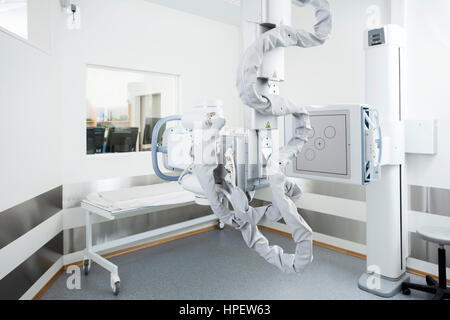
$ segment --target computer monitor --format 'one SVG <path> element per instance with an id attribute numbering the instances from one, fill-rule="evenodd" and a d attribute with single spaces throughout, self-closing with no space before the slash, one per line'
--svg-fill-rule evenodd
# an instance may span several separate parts
<path id="1" fill-rule="evenodd" d="M 152 136 L 153 130 L 156 124 L 162 118 L 146 118 L 144 132 L 143 141 L 143 145 L 151 145 L 152 141 Z M 162 144 L 162 137 L 165 130 L 165 126 L 164 124 L 159 132 L 158 139 L 158 144 Z"/>
<path id="2" fill-rule="evenodd" d="M 137 138 L 139 132 L 139 128 L 135 127 L 124 128 L 112 127 L 108 129 L 108 134 L 106 146 L 106 153 L 128 152 L 132 152 L 136 151 Z"/>
<path id="3" fill-rule="evenodd" d="M 91 154 L 102 153 L 105 141 L 105 128 L 101 127 L 87 127 L 87 154 Z"/>

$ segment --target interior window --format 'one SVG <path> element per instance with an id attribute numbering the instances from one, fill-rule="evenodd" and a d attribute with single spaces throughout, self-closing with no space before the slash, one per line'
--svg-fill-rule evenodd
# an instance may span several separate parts
<path id="1" fill-rule="evenodd" d="M 151 149 L 153 128 L 160 119 L 169 115 L 176 114 L 178 110 L 178 77 L 175 75 L 119 69 L 110 67 L 88 66 L 86 82 L 87 102 L 86 135 L 87 147 L 87 154 L 150 151 Z M 158 137 L 158 144 L 162 141 L 163 127 Z"/>

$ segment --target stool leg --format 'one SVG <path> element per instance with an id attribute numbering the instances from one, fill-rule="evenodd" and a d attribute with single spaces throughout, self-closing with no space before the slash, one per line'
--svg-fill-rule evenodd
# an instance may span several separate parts
<path id="1" fill-rule="evenodd" d="M 403 282 L 405 283 L 402 283 L 402 289 L 406 289 L 407 288 L 424 292 L 433 293 L 431 294 L 436 294 L 437 290 L 437 288 L 419 284 L 407 282 Z"/>
<path id="2" fill-rule="evenodd" d="M 445 294 L 444 292 L 438 291 L 434 297 L 433 296 L 433 300 L 443 300 L 445 298 Z"/>
<path id="3" fill-rule="evenodd" d="M 449 299 L 450 301 L 450 291 L 447 291 L 444 296 L 443 299 Z"/>
<path id="4" fill-rule="evenodd" d="M 445 289 L 447 287 L 446 272 L 446 258 L 445 249 L 441 247 L 438 250 L 438 258 L 439 278 L 439 287 L 443 289 Z"/>
<path id="5" fill-rule="evenodd" d="M 438 286 L 438 282 L 432 277 L 429 275 L 427 275 L 426 278 L 426 283 L 430 286 Z"/>

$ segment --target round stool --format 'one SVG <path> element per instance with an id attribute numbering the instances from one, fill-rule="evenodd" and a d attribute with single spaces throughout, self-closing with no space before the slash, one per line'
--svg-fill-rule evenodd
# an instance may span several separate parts
<path id="1" fill-rule="evenodd" d="M 439 245 L 438 252 L 438 262 L 439 278 L 438 282 L 430 276 L 426 276 L 426 281 L 427 285 L 423 285 L 406 282 L 402 283 L 402 290 L 403 294 L 407 295 L 411 294 L 410 288 L 411 289 L 427 292 L 434 294 L 434 300 L 450 299 L 450 290 L 447 286 L 446 271 L 446 260 L 445 245 L 450 245 L 450 228 L 426 226 L 418 229 L 417 233 L 425 240 L 435 243 Z"/>

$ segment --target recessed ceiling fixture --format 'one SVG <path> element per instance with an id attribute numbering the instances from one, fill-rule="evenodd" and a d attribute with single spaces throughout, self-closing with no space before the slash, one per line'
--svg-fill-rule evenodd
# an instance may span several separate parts
<path id="1" fill-rule="evenodd" d="M 238 6 L 240 6 L 240 0 L 224 0 L 225 2 Z"/>
<path id="2" fill-rule="evenodd" d="M 231 4 L 238 6 L 242 5 L 241 4 L 241 0 L 222 0 L 224 1 Z M 305 4 L 305 0 L 292 0 L 292 3 L 300 6 L 304 6 Z"/>

